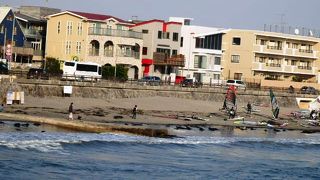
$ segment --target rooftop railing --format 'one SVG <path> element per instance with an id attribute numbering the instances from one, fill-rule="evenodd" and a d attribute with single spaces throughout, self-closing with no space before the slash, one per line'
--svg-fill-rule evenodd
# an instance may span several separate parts
<path id="1" fill-rule="evenodd" d="M 140 32 L 131 31 L 127 30 L 121 30 L 105 28 L 95 28 L 91 27 L 90 29 L 89 27 L 89 35 L 97 35 L 108 36 L 121 37 L 134 38 L 138 39 L 142 39 L 142 33 Z"/>

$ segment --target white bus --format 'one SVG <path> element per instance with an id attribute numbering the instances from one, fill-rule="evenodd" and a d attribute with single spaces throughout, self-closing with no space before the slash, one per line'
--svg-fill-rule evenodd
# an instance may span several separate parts
<path id="1" fill-rule="evenodd" d="M 101 69 L 101 65 L 97 64 L 98 63 L 84 62 L 80 62 L 68 61 L 70 62 L 65 61 L 63 67 L 63 72 L 62 79 L 84 80 L 97 80 L 101 79 L 102 75 Z"/>

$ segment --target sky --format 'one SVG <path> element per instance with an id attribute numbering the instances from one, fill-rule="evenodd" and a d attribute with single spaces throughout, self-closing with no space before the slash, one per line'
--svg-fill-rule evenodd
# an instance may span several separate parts
<path id="1" fill-rule="evenodd" d="M 226 28 L 263 30 L 265 24 L 279 24 L 284 23 L 289 26 L 296 27 L 303 27 L 313 29 L 320 29 L 320 11 L 318 10 L 320 6 L 320 0 L 0 0 L 0 6 L 7 5 L 16 8 L 23 5 L 29 5 L 50 7 L 57 8 L 64 10 L 70 10 L 96 13 L 115 16 L 125 20 L 136 19 L 131 17 L 137 16 L 139 20 L 161 19 L 166 21 L 170 17 L 185 17 L 194 18 L 193 25 L 199 25 L 204 26 Z"/>

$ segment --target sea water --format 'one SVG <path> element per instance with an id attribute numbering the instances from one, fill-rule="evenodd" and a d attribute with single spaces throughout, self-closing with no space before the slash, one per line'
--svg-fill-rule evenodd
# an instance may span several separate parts
<path id="1" fill-rule="evenodd" d="M 214 131 L 180 130 L 170 129 L 179 137 L 169 138 L 158 138 L 108 133 L 100 134 L 38 129 L 30 126 L 21 130 L 4 128 L 2 126 L 13 126 L 9 124 L 0 126 L 0 179 L 7 179 L 271 179 L 318 179 L 320 175 L 320 134 L 311 134 L 307 135 L 290 131 L 282 132 L 274 132 L 270 130 L 248 130 L 244 131 L 231 129 Z"/>

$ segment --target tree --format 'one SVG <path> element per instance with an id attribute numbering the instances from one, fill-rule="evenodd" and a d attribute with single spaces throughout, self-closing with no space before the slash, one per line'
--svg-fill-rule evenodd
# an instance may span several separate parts
<path id="1" fill-rule="evenodd" d="M 127 69 L 124 65 L 118 64 L 116 70 L 116 80 L 126 81 L 128 78 L 128 67 Z M 102 77 L 106 79 L 115 79 L 115 67 L 110 65 L 104 65 L 106 66 L 102 66 Z"/>
<path id="2" fill-rule="evenodd" d="M 47 57 L 46 60 L 45 64 L 44 64 L 46 72 L 49 74 L 62 74 L 63 72 L 60 68 L 60 62 L 56 59 L 51 57 Z"/>

